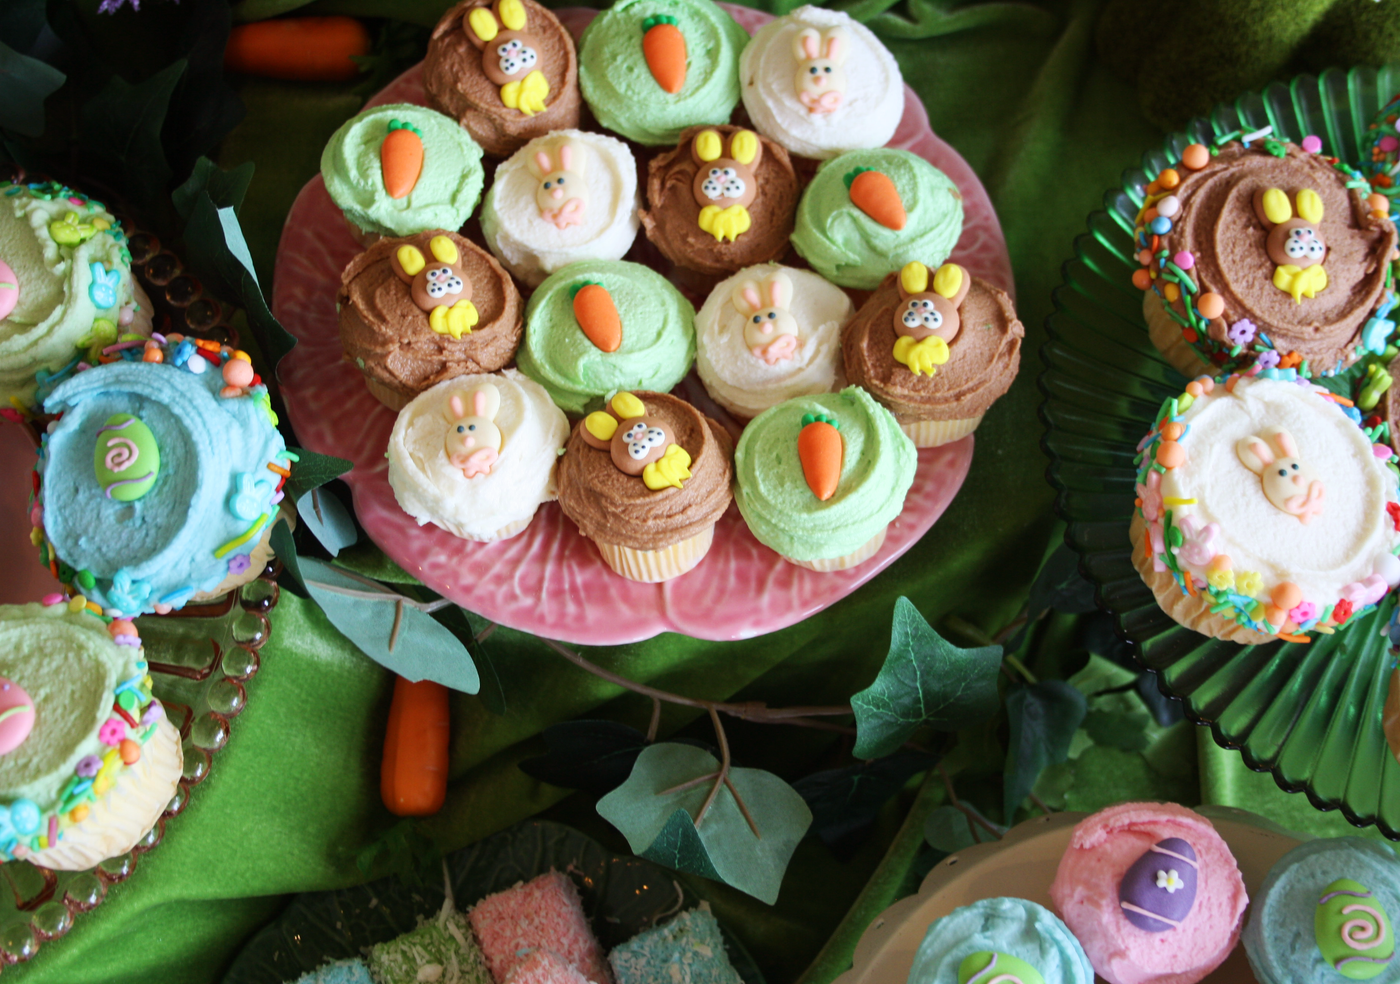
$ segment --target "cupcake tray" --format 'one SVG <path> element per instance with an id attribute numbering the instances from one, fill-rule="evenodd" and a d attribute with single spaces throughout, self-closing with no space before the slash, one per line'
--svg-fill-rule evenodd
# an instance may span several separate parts
<path id="1" fill-rule="evenodd" d="M 694 571 L 663 584 L 638 584 L 615 575 L 554 502 L 542 506 L 528 528 L 516 537 L 488 545 L 461 540 L 431 525 L 422 528 L 398 506 L 388 482 L 384 452 L 396 415 L 368 393 L 359 370 L 342 360 L 335 301 L 342 268 L 360 251 L 318 175 L 306 185 L 291 208 L 278 250 L 271 306 L 274 314 L 300 342 L 279 367 L 282 395 L 300 442 L 311 450 L 350 459 L 355 468 L 343 477 L 352 490 L 356 515 L 371 539 L 398 564 L 442 596 L 493 621 L 542 636 L 587 645 L 626 644 L 671 631 L 713 641 L 748 638 L 783 628 L 817 613 L 859 588 L 909 549 L 936 522 L 960 488 L 970 466 L 974 442 L 971 436 L 940 448 L 921 450 L 914 485 L 881 550 L 871 560 L 844 572 L 818 573 L 789 564 L 754 538 L 733 505 L 717 523 L 712 550 Z M 906 86 L 904 118 L 889 145 L 920 154 L 950 177 L 964 195 L 965 225 L 951 259 L 1014 296 L 1010 260 L 991 201 L 970 166 L 932 132 L 920 99 Z M 366 104 L 426 103 L 420 64 L 406 72 Z M 693 372 L 677 392 L 738 434 L 739 427 L 708 399 Z M 596 12 L 572 8 L 554 12 L 577 38 Z M 772 18 L 759 10 L 723 4 L 750 33 Z M 657 255 L 640 232 L 629 259 L 654 264 Z"/>

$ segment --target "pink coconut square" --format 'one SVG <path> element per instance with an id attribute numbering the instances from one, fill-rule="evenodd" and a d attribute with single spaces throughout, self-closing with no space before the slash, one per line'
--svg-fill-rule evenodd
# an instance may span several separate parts
<path id="1" fill-rule="evenodd" d="M 505 978 L 504 984 L 589 984 L 589 980 L 562 957 L 548 949 L 537 949 L 528 953 L 523 959 L 519 959 L 512 967 Z"/>
<path id="2" fill-rule="evenodd" d="M 574 884 L 570 878 L 558 871 L 551 871 L 532 880 L 483 899 L 468 915 L 493 978 L 499 984 L 505 984 L 511 969 L 533 950 L 547 949 L 565 961 L 594 984 L 612 984 L 601 946 L 593 935 Z"/>

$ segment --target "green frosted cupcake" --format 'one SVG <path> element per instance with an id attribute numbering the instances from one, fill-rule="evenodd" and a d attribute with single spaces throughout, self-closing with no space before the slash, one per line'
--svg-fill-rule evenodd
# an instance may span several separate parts
<path id="1" fill-rule="evenodd" d="M 407 236 L 431 229 L 457 230 L 466 222 L 478 202 L 483 186 L 482 149 L 454 120 L 424 107 L 408 104 L 395 104 L 374 108 L 347 121 L 330 139 L 321 156 L 321 172 L 331 198 L 362 236 Z"/>
<path id="2" fill-rule="evenodd" d="M 674 145 L 685 127 L 726 124 L 740 98 L 739 55 L 749 39 L 744 29 L 722 8 L 708 0 L 620 0 L 593 20 L 581 37 L 579 78 L 583 97 L 601 125 L 636 142 L 649 146 Z M 685 64 L 666 60 L 661 52 L 674 49 L 678 34 L 686 53 Z M 643 45 L 653 54 L 649 61 Z"/>
<path id="3" fill-rule="evenodd" d="M 764 412 L 746 426 L 735 453 L 735 501 L 754 536 L 793 563 L 819 572 L 850 568 L 874 556 L 884 541 L 887 526 L 901 511 L 917 467 L 917 450 L 890 413 L 859 387 L 849 387 L 838 393 L 816 394 L 787 401 Z"/>
<path id="4" fill-rule="evenodd" d="M 584 261 L 568 265 L 550 276 L 534 292 L 527 307 L 525 340 L 517 355 L 517 368 L 543 386 L 560 409 L 577 416 L 601 408 L 606 395 L 622 390 L 669 391 L 682 380 L 695 358 L 694 307 L 663 276 L 642 265 L 621 261 Z"/>
<path id="5" fill-rule="evenodd" d="M 961 235 L 963 220 L 962 196 L 952 180 L 919 156 L 901 149 L 881 148 L 848 152 L 823 163 L 800 201 L 791 244 L 825 278 L 844 287 L 874 289 L 887 274 L 916 259 L 935 268 L 950 254 Z M 887 192 L 892 182 L 898 200 Z M 860 177 L 864 171 L 877 172 L 873 177 Z"/>

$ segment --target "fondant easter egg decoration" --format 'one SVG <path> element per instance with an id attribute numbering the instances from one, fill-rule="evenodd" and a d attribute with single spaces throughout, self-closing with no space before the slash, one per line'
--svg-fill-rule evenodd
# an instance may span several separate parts
<path id="1" fill-rule="evenodd" d="M 1178 929 L 1190 912 L 1197 896 L 1197 856 L 1190 844 L 1179 838 L 1167 838 L 1150 847 L 1125 873 L 1119 885 L 1120 908 L 1126 919 L 1139 929 L 1154 933 Z"/>
<path id="2" fill-rule="evenodd" d="M 139 419 L 129 414 L 113 414 L 99 430 L 94 449 L 94 467 L 97 480 L 109 499 L 125 502 L 136 501 L 148 493 L 154 485 L 159 472 L 160 462 L 159 447 L 151 430 Z"/>
<path id="3" fill-rule="evenodd" d="M 0 755 L 7 755 L 22 745 L 29 735 L 34 725 L 35 713 L 33 702 L 25 690 L 8 679 L 0 678 Z"/>
<path id="4" fill-rule="evenodd" d="M 1326 887 L 1321 894 L 1315 913 L 1314 927 L 1317 945 L 1324 958 L 1346 979 L 1360 981 L 1371 980 L 1382 974 L 1393 961 L 1395 954 L 1394 934 L 1389 917 L 1382 904 L 1366 886 L 1349 879 L 1339 879 Z"/>
<path id="5" fill-rule="evenodd" d="M 17 305 L 19 297 L 19 285 L 17 277 L 12 268 L 2 260 L 0 260 L 0 319 L 7 318 L 13 311 Z"/>
<path id="6" fill-rule="evenodd" d="M 960 963 L 958 971 L 958 984 L 1031 984 L 1045 984 L 1043 977 L 1032 965 L 1016 957 L 1001 952 L 979 951 L 969 955 Z"/>

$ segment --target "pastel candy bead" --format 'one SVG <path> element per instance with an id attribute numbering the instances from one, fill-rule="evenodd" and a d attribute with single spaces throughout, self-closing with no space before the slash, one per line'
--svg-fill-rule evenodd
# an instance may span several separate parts
<path id="1" fill-rule="evenodd" d="M 22 745 L 29 735 L 34 725 L 35 715 L 33 701 L 24 689 L 6 678 L 0 678 L 0 755 L 7 755 Z"/>
<path id="2" fill-rule="evenodd" d="M 1361 981 L 1374 979 L 1383 973 L 1392 962 L 1395 954 L 1394 933 L 1387 911 L 1367 887 L 1355 881 L 1343 878 L 1332 882 L 1321 893 L 1315 913 L 1314 926 L 1317 945 L 1324 958 L 1346 979 Z"/>
<path id="3" fill-rule="evenodd" d="M 1304 151 L 1310 153 L 1319 153 L 1322 149 L 1322 141 L 1317 135 L 1308 135 L 1303 138 L 1301 146 Z"/>
<path id="4" fill-rule="evenodd" d="M 1155 207 L 1159 216 L 1164 216 L 1170 219 L 1177 215 L 1180 209 L 1180 202 L 1178 198 L 1172 194 L 1158 201 Z"/>
<path id="5" fill-rule="evenodd" d="M 1182 251 L 1175 254 L 1173 258 L 1173 263 L 1184 271 L 1188 271 L 1194 267 L 1194 257 L 1192 253 L 1186 251 Z"/>
<path id="6" fill-rule="evenodd" d="M 99 429 L 94 449 L 94 468 L 99 485 L 105 490 L 107 498 L 125 502 L 136 501 L 149 492 L 156 482 L 160 466 L 160 450 L 153 433 L 141 420 L 129 414 L 115 414 L 107 419 L 103 427 Z"/>
<path id="7" fill-rule="evenodd" d="M 1043 977 L 1034 967 L 1025 961 L 1005 953 L 990 951 L 979 951 L 964 958 L 958 969 L 958 984 L 991 984 L 995 981 L 999 984 L 1045 984 Z"/>
<path id="8" fill-rule="evenodd" d="M 1153 233 L 1159 235 L 1164 235 L 1170 232 L 1172 228 L 1172 223 L 1170 219 L 1159 214 L 1157 217 L 1151 220 L 1150 228 Z"/>
<path id="9" fill-rule="evenodd" d="M 1179 927 L 1193 908 L 1197 892 L 1197 854 L 1190 844 L 1179 838 L 1168 838 L 1154 845 L 1129 867 L 1119 885 L 1120 908 L 1126 919 L 1135 926 L 1147 932 L 1164 932 Z"/>
<path id="10" fill-rule="evenodd" d="M 19 297 L 19 285 L 18 280 L 12 268 L 2 260 L 0 260 L 0 319 L 8 317 L 16 307 Z"/>

